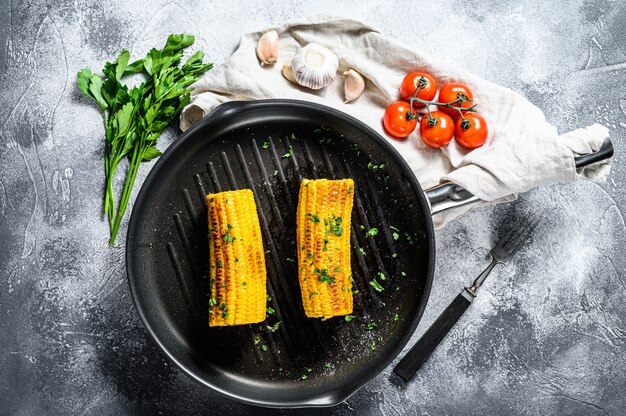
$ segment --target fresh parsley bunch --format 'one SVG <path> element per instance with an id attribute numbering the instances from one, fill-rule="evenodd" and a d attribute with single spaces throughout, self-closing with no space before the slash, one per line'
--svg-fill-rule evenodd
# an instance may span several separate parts
<path id="1" fill-rule="evenodd" d="M 194 43 L 194 36 L 183 34 L 171 34 L 162 50 L 151 49 L 145 58 L 129 63 L 130 54 L 125 48 L 113 63 L 107 62 L 102 70 L 104 78 L 87 68 L 80 70 L 77 75 L 78 87 L 87 95 L 96 101 L 102 112 L 105 124 L 105 172 L 106 180 L 104 200 L 104 210 L 110 225 L 110 245 L 114 244 L 116 236 L 127 206 L 140 163 L 158 157 L 161 153 L 155 146 L 158 138 L 169 123 L 176 118 L 182 109 L 190 100 L 189 86 L 194 82 L 206 71 L 212 68 L 212 63 L 203 63 L 204 53 L 199 51 L 193 55 L 179 68 L 184 49 Z M 129 166 L 120 200 L 116 209 L 113 188 L 113 179 L 119 162 L 126 157 L 129 157 Z M 141 72 L 146 76 L 144 82 L 131 88 L 121 82 L 124 75 Z"/>

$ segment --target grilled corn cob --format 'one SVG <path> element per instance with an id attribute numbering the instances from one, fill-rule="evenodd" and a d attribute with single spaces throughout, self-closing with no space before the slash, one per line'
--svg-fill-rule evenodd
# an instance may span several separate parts
<path id="1" fill-rule="evenodd" d="M 305 314 L 310 318 L 321 317 L 325 319 L 335 316 L 351 314 L 353 307 L 350 255 L 350 242 L 351 214 L 353 202 L 354 183 L 352 179 L 334 180 L 312 180 L 304 179 L 301 184 L 297 212 L 297 238 L 299 281 Z"/>
<path id="2" fill-rule="evenodd" d="M 263 321 L 266 317 L 266 270 L 260 226 L 253 193 L 248 189 L 206 195 L 208 210 L 210 270 L 209 326 L 216 326 L 250 324 Z"/>

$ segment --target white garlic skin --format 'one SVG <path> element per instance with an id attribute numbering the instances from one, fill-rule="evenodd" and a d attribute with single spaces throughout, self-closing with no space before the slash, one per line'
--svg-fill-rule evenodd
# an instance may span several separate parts
<path id="1" fill-rule="evenodd" d="M 279 45 L 279 36 L 275 30 L 270 30 L 261 36 L 258 42 L 256 50 L 256 54 L 260 61 L 262 66 L 266 64 L 273 64 L 277 62 Z"/>
<path id="2" fill-rule="evenodd" d="M 285 78 L 291 82 L 297 84 L 297 82 L 295 78 L 291 64 L 283 64 L 283 69 L 282 71 Z"/>
<path id="3" fill-rule="evenodd" d="M 342 73 L 344 76 L 344 89 L 345 99 L 344 103 L 347 103 L 356 99 L 363 93 L 365 86 L 365 81 L 363 76 L 354 69 L 350 69 Z"/>
<path id="4" fill-rule="evenodd" d="M 291 65 L 295 79 L 298 84 L 314 90 L 318 90 L 327 86 L 335 79 L 339 63 L 337 56 L 326 48 L 316 43 L 310 43 L 297 51 L 292 61 Z"/>

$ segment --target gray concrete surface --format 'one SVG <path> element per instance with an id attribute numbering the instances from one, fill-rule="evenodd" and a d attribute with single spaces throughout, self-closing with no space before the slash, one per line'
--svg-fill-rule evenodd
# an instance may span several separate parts
<path id="1" fill-rule="evenodd" d="M 421 48 L 522 93 L 545 111 L 547 118 L 562 131 L 596 122 L 609 126 L 617 153 L 611 178 L 603 185 L 579 181 L 535 190 L 522 196 L 520 204 L 545 206 L 548 218 L 511 265 L 498 268 L 486 283 L 477 301 L 414 380 L 402 390 L 389 383 L 390 368 L 337 408 L 310 413 L 341 415 L 535 414 L 618 415 L 626 413 L 626 231 L 623 215 L 626 199 L 624 159 L 626 126 L 626 5 L 619 1 L 597 0 L 544 2 L 533 0 L 505 2 L 447 0 L 428 6 L 424 2 L 328 1 L 313 2 L 297 1 L 198 2 L 184 1 L 5 1 L 0 2 L 0 349 L 0 413 L 22 415 L 229 414 L 293 414 L 288 411 L 264 411 L 227 400 L 192 381 L 168 361 L 149 338 L 131 301 L 123 263 L 124 245 L 106 248 L 107 228 L 101 214 L 102 162 L 102 127 L 99 113 L 78 91 L 73 78 L 80 67 L 98 68 L 125 46 L 138 56 L 173 32 L 193 32 L 209 58 L 219 65 L 234 49 L 242 32 L 270 27 L 290 19 L 322 12 L 361 19 L 414 48 Z M 486 265 L 486 253 L 518 207 L 506 205 L 476 209 L 437 233 L 438 264 L 430 301 L 415 340 L 465 284 Z M 173 141 L 177 133 L 172 127 L 160 140 L 161 149 Z M 147 163 L 140 171 L 140 183 L 151 166 Z"/>

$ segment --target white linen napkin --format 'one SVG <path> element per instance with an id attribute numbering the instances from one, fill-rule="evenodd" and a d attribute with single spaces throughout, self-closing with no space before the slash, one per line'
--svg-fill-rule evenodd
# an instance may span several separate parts
<path id="1" fill-rule="evenodd" d="M 555 127 L 547 122 L 541 110 L 517 93 L 436 59 L 420 51 L 414 51 L 358 21 L 317 16 L 276 28 L 280 38 L 279 60 L 277 64 L 261 67 L 255 53 L 257 43 L 264 30 L 243 35 L 238 48 L 226 63 L 209 72 L 192 86 L 192 101 L 181 113 L 180 126 L 184 131 L 222 102 L 233 100 L 250 100 L 268 98 L 290 98 L 318 102 L 341 110 L 359 119 L 376 130 L 392 144 L 406 160 L 425 189 L 446 180 L 457 183 L 488 203 L 512 200 L 517 194 L 535 187 L 561 181 L 572 181 L 579 175 L 595 181 L 604 181 L 610 170 L 610 160 L 598 163 L 577 173 L 574 162 L 575 156 L 598 150 L 609 133 L 607 128 L 598 124 L 559 135 Z M 451 81 L 465 82 L 472 90 L 477 109 L 488 121 L 489 136 L 485 145 L 472 151 L 462 148 L 453 141 L 442 149 L 432 149 L 423 144 L 419 136 L 419 128 L 404 141 L 395 140 L 385 133 L 381 121 L 386 106 L 399 99 L 399 86 L 405 74 L 415 70 L 426 71 L 433 75 L 440 86 Z M 339 73 L 353 67 L 366 78 L 366 90 L 357 100 L 344 104 L 343 81 L 340 74 L 330 86 L 318 91 L 296 86 L 282 76 L 282 63 L 289 63 L 298 48 L 314 41 L 328 48 L 339 57 Z M 463 207 L 435 215 L 433 219 L 438 229 L 470 208 Z"/>

